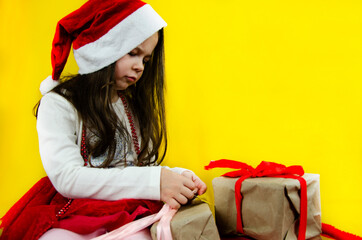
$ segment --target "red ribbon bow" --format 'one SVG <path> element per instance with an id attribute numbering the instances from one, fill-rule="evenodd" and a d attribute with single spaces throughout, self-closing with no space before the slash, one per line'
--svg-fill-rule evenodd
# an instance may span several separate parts
<path id="1" fill-rule="evenodd" d="M 304 240 L 305 238 L 307 221 L 307 185 L 305 179 L 301 177 L 304 175 L 304 171 L 302 167 L 298 165 L 287 167 L 281 164 L 270 162 L 263 161 L 255 168 L 251 167 L 251 166 L 241 162 L 230 160 L 223 159 L 216 161 L 211 161 L 208 166 L 205 166 L 206 171 L 207 170 L 215 168 L 227 168 L 238 169 L 238 170 L 229 172 L 222 175 L 223 176 L 237 178 L 235 177 L 240 177 L 237 181 L 235 185 L 235 194 L 237 214 L 237 232 L 244 233 L 242 225 L 241 210 L 241 199 L 242 201 L 241 188 L 242 183 L 246 178 L 265 177 L 290 178 L 297 179 L 300 183 L 300 220 L 299 229 L 298 240 Z"/>

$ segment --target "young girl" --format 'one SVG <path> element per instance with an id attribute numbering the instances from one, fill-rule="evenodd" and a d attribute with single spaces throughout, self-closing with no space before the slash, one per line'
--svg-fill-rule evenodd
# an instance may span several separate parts
<path id="1" fill-rule="evenodd" d="M 48 176 L 39 182 L 4 216 L 2 224 L 3 232 L 1 239 L 56 239 L 56 237 L 70 239 L 87 239 L 100 235 L 135 219 L 160 210 L 159 200 L 176 209 L 186 203 L 197 194 L 203 194 L 206 190 L 206 185 L 192 172 L 186 169 L 161 167 L 159 165 L 165 157 L 167 144 L 164 99 L 164 75 L 163 28 L 167 25 L 162 19 L 149 5 L 137 0 L 90 0 L 80 8 L 59 21 L 53 42 L 52 55 L 53 75 L 41 83 L 41 90 L 44 95 L 37 108 L 37 125 L 40 153 L 44 168 Z M 79 69 L 79 75 L 60 78 L 61 74 L 72 46 Z"/>

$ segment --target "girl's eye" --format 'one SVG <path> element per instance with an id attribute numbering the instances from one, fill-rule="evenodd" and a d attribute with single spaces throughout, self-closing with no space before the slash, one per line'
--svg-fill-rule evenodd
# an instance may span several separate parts
<path id="1" fill-rule="evenodd" d="M 147 58 L 143 60 L 143 62 L 145 65 L 148 61 L 149 63 L 149 60 L 151 59 Z"/>
<path id="2" fill-rule="evenodd" d="M 137 54 L 136 53 L 131 51 L 132 52 L 127 53 L 131 56 L 136 56 Z"/>

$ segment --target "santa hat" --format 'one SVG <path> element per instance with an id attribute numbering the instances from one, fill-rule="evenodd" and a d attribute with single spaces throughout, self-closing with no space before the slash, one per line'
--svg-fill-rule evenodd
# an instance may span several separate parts
<path id="1" fill-rule="evenodd" d="M 51 56 L 53 71 L 52 75 L 42 82 L 39 90 L 44 94 L 49 91 L 58 84 L 58 80 L 65 66 L 70 50 L 73 44 L 73 49 L 74 57 L 78 65 L 80 74 L 88 74 L 99 70 L 115 62 L 151 36 L 156 32 L 167 25 L 163 19 L 153 10 L 151 6 L 139 0 L 89 0 L 77 10 L 66 16 L 58 22 L 53 42 Z"/>

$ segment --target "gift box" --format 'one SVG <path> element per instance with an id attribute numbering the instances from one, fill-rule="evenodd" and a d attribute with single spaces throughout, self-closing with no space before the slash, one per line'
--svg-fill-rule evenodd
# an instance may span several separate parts
<path id="1" fill-rule="evenodd" d="M 215 222 L 214 217 L 207 203 L 203 203 L 198 201 L 193 201 L 193 203 L 189 205 L 183 206 L 180 208 L 171 221 L 171 229 L 173 240 L 197 239 L 204 240 L 216 240 L 220 239 L 218 231 Z M 152 225 L 151 230 L 152 239 L 157 240 L 157 228 L 158 222 Z"/>
<path id="2" fill-rule="evenodd" d="M 285 239 L 290 240 L 298 239 L 300 221 L 301 197 L 300 199 L 301 185 L 297 179 L 280 177 L 255 177 L 243 179 L 240 192 L 242 196 L 241 205 L 241 212 L 242 226 L 243 230 L 246 235 L 259 240 L 280 240 Z M 222 177 L 218 177 L 213 179 L 212 183 L 214 191 L 216 223 L 221 235 L 230 235 L 237 234 L 237 215 L 235 187 L 238 178 Z M 307 209 L 305 239 L 320 239 L 321 229 L 320 183 L 318 174 L 305 174 L 301 177 L 306 180 L 307 194 Z"/>

